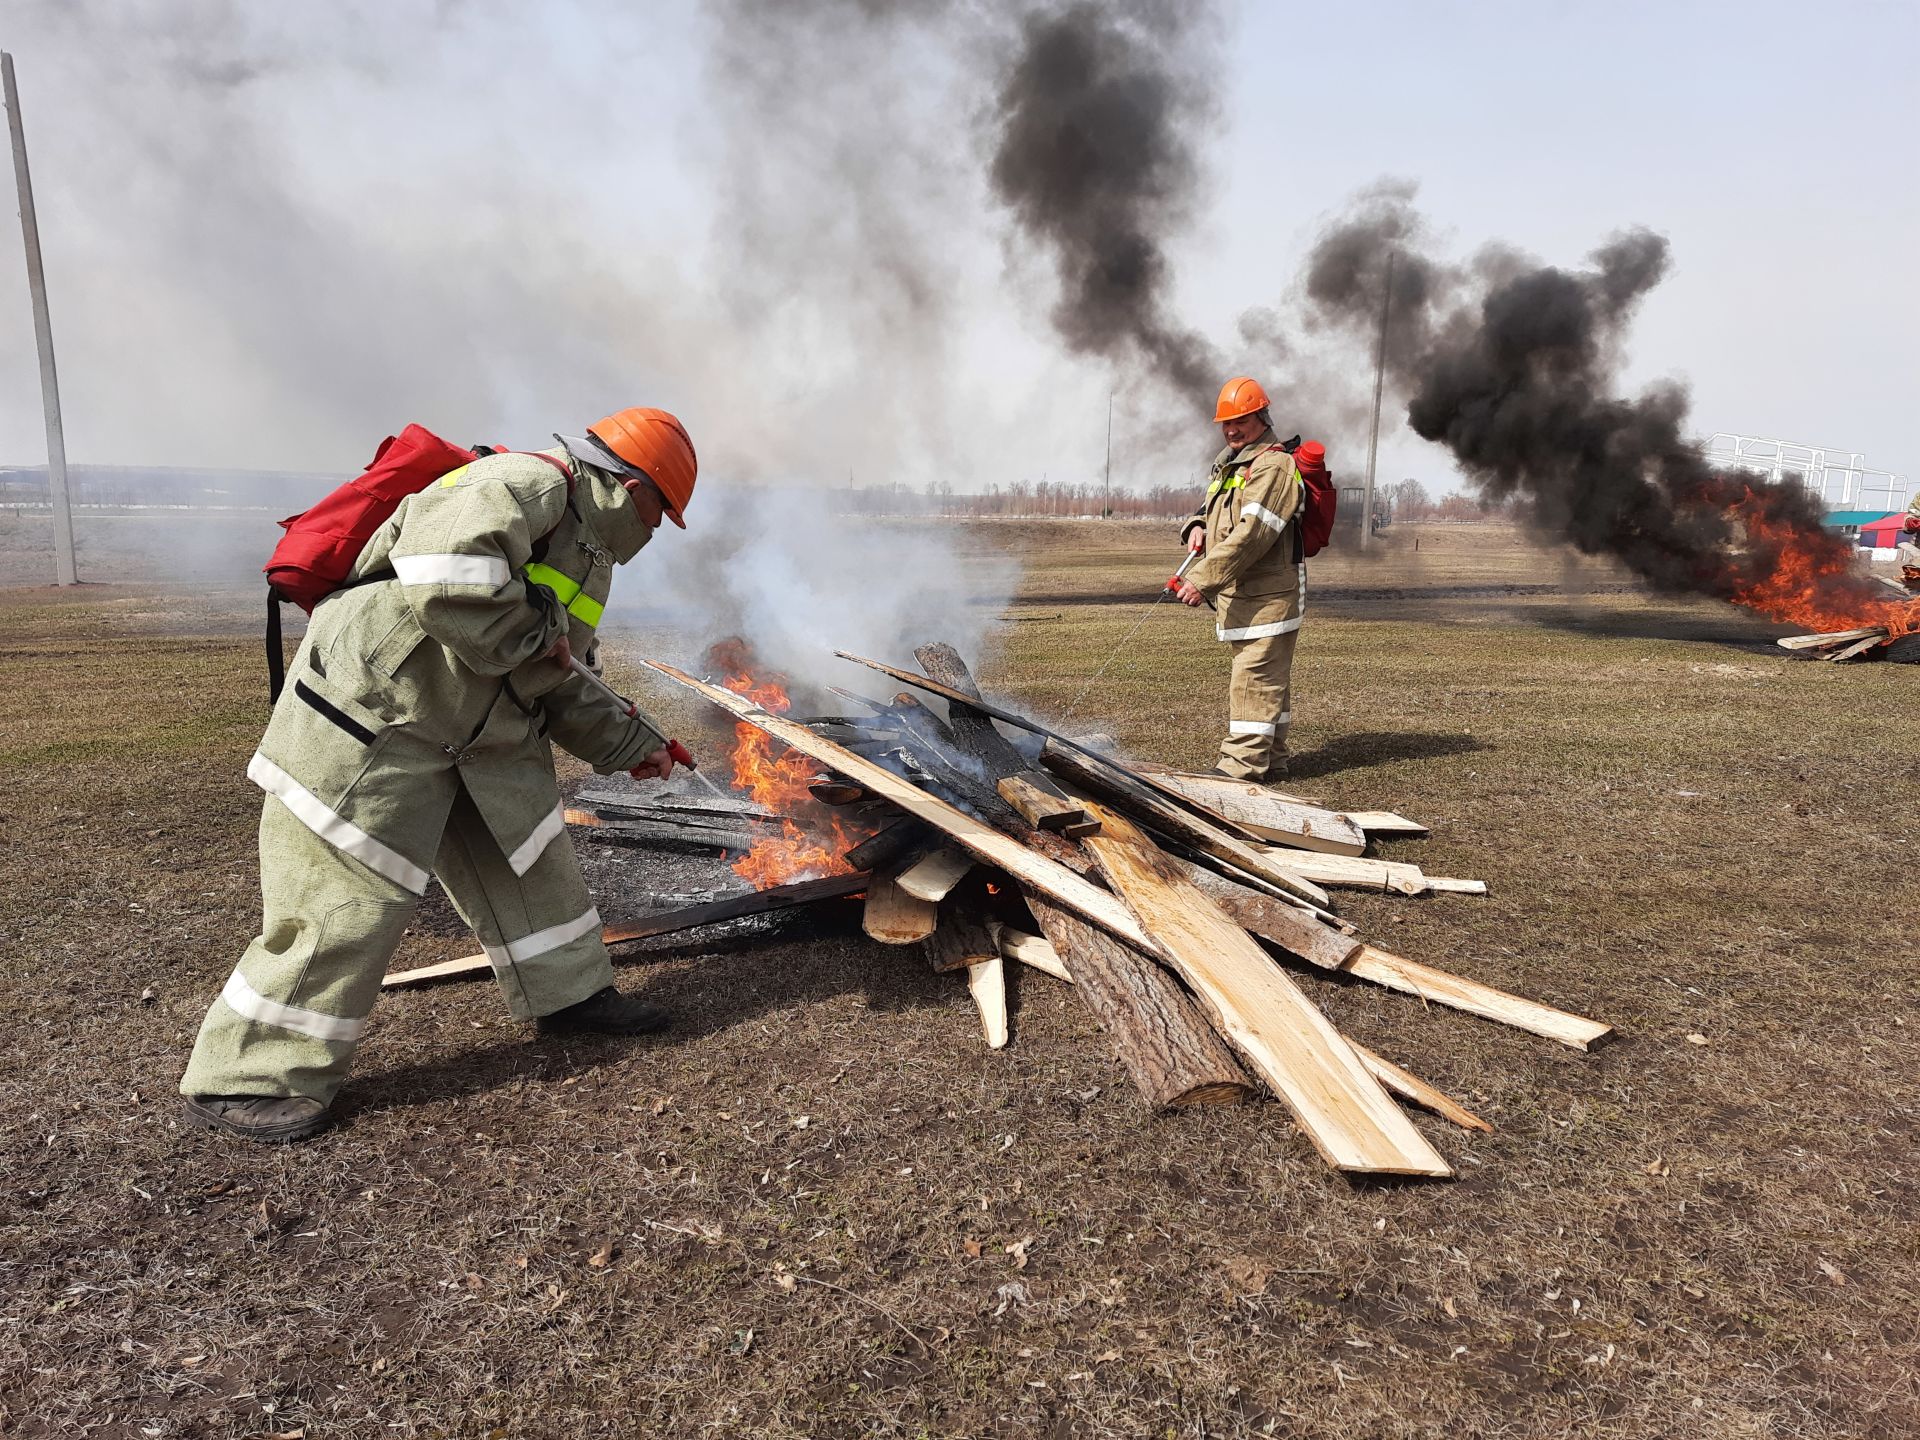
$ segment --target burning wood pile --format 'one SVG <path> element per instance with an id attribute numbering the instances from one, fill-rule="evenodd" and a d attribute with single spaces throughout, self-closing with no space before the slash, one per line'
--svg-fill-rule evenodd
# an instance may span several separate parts
<path id="1" fill-rule="evenodd" d="M 604 936 L 611 944 L 835 897 L 864 895 L 863 929 L 881 944 L 922 947 L 933 971 L 964 977 L 990 1047 L 1009 1043 L 1005 965 L 1023 964 L 1075 985 L 1143 1098 L 1154 1109 L 1240 1102 L 1268 1090 L 1284 1101 L 1329 1164 L 1356 1173 L 1445 1176 L 1453 1170 L 1396 1103 L 1396 1096 L 1473 1130 L 1491 1128 L 1444 1092 L 1337 1031 L 1283 963 L 1355 977 L 1586 1050 L 1612 1033 L 1608 1026 L 1367 945 L 1329 907 L 1328 887 L 1485 893 L 1481 882 L 1428 876 L 1416 865 L 1367 857 L 1369 834 L 1424 834 L 1419 825 L 1387 812 L 1344 813 L 1228 778 L 1120 762 L 1085 739 L 1073 740 L 982 699 L 958 653 L 942 644 L 917 651 L 924 675 L 840 653 L 947 703 L 944 717 L 908 692 L 885 704 L 845 693 L 864 713 L 805 719 L 786 717 L 786 691 L 730 664 L 724 689 L 652 660 L 648 666 L 736 717 L 736 798 L 641 800 L 636 791 L 588 792 L 572 817 L 606 838 L 712 845 L 741 854 L 733 868 L 758 888 L 673 909 Z M 390 985 L 486 969 L 484 955 L 387 977 Z"/>
<path id="2" fill-rule="evenodd" d="M 1888 625 L 1873 625 L 1831 632 L 1782 637 L 1775 642 L 1782 648 L 1808 653 L 1811 658 L 1833 662 L 1870 658 L 1881 658 L 1897 636 Z M 1920 621 L 1920 610 L 1916 610 L 1916 621 Z"/>

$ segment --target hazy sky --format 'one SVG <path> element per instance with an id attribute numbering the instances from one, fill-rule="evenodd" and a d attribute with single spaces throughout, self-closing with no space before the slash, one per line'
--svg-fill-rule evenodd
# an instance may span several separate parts
<path id="1" fill-rule="evenodd" d="M 1111 374 L 1103 362 L 1067 353 L 1048 324 L 1053 277 L 1045 257 L 1015 243 L 982 178 L 994 53 L 1012 8 L 952 0 L 907 14 L 845 0 L 624 5 L 601 0 L 288 6 L 9 0 L 0 29 L 24 90 L 73 460 L 350 470 L 382 435 L 415 418 L 457 437 L 533 444 L 624 403 L 660 403 L 682 411 L 712 468 L 741 478 L 985 483 L 1098 475 Z M 1217 118 L 1204 133 L 1202 198 L 1191 226 L 1169 239 L 1180 317 L 1230 349 L 1242 309 L 1284 303 L 1320 226 L 1355 192 L 1385 175 L 1418 181 L 1422 208 L 1462 255 L 1494 240 L 1570 265 L 1623 225 L 1644 224 L 1671 238 L 1675 265 L 1632 333 L 1630 377 L 1681 376 L 1694 388 L 1694 425 L 1854 449 L 1878 467 L 1916 471 L 1920 228 L 1920 5 L 1247 4 L 1223 11 Z M 0 235 L 0 462 L 38 462 L 44 442 L 17 228 Z M 1138 440 L 1166 416 L 1150 395 L 1124 389 L 1116 426 L 1116 478 L 1184 481 L 1211 446 L 1209 395 L 1193 396 L 1192 450 L 1148 452 Z M 1448 462 L 1388 414 L 1381 474 L 1452 484 Z M 1335 379 L 1365 389 L 1364 359 L 1328 352 Z M 1337 434 L 1335 468 L 1358 473 L 1363 435 Z"/>

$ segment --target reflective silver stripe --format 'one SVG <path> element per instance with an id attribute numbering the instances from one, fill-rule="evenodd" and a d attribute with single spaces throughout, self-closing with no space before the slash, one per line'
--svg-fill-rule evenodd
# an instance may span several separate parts
<path id="1" fill-rule="evenodd" d="M 597 932 L 602 923 L 596 907 L 590 908 L 582 916 L 547 928 L 501 946 L 483 942 L 483 947 L 496 970 L 514 963 L 523 963 L 558 949 L 588 934 Z"/>
<path id="2" fill-rule="evenodd" d="M 1307 587 L 1307 569 L 1305 560 L 1297 561 L 1298 581 L 1298 589 L 1297 594 L 1299 608 L 1302 616 L 1304 616 Z"/>
<path id="3" fill-rule="evenodd" d="M 1274 736 L 1277 732 L 1277 723 L 1235 720 L 1230 722 L 1229 735 L 1253 735 Z"/>
<path id="4" fill-rule="evenodd" d="M 365 1027 L 365 1020 L 343 1018 L 280 1003 L 263 997 L 249 985 L 237 969 L 222 990 L 221 999 L 236 1013 L 247 1019 L 289 1030 L 321 1041 L 352 1042 L 357 1040 Z"/>
<path id="5" fill-rule="evenodd" d="M 557 804 L 553 811 L 541 821 L 532 832 L 508 858 L 508 863 L 516 876 L 523 876 L 539 858 L 546 848 L 565 828 L 563 808 Z"/>
<path id="6" fill-rule="evenodd" d="M 335 812 L 263 754 L 256 752 L 246 769 L 249 780 L 281 801 L 294 816 L 329 844 L 361 861 L 370 869 L 417 895 L 424 893 L 430 873 Z"/>
<path id="7" fill-rule="evenodd" d="M 1276 532 L 1283 532 L 1286 522 L 1273 512 L 1258 504 L 1250 502 L 1244 505 L 1241 511 L 1243 517 L 1251 516 L 1261 521 Z"/>
<path id="8" fill-rule="evenodd" d="M 396 576 L 403 585 L 416 585 L 442 583 L 486 586 L 495 590 L 507 583 L 510 573 L 506 559 L 497 556 L 454 554 L 390 556 Z"/>
<path id="9" fill-rule="evenodd" d="M 1218 640 L 1227 641 L 1266 638 L 1292 632 L 1300 627 L 1303 617 L 1297 616 L 1291 619 L 1276 623 L 1229 629 L 1217 627 L 1216 632 Z"/>

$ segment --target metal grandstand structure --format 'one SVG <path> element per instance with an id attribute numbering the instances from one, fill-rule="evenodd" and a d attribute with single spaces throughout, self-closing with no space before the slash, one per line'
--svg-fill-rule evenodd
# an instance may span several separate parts
<path id="1" fill-rule="evenodd" d="M 1865 465 L 1863 454 L 1763 437 L 1737 435 L 1722 432 L 1712 435 L 1705 448 L 1706 458 L 1717 466 L 1744 469 L 1763 476 L 1775 484 L 1791 478 L 1811 489 L 1829 510 L 1879 510 L 1884 513 L 1902 509 L 1911 501 L 1916 485 L 1905 475 Z"/>

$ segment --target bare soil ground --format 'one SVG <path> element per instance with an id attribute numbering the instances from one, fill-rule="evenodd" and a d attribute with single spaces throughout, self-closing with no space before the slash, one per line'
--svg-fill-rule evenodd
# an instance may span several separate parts
<path id="1" fill-rule="evenodd" d="M 1906 1437 L 1919 1431 L 1920 1016 L 1912 910 L 1919 668 L 1810 664 L 1771 647 L 1772 630 L 1717 606 L 1648 600 L 1602 566 L 1543 556 L 1505 532 L 1399 532 L 1381 559 L 1317 561 L 1296 672 L 1296 788 L 1351 808 L 1399 808 L 1435 830 L 1384 853 L 1492 884 L 1489 898 L 1341 896 L 1341 908 L 1393 948 L 1617 1023 L 1625 1038 L 1591 1057 L 1378 990 L 1305 981 L 1347 1031 L 1464 1098 L 1499 1128 L 1480 1137 L 1419 1120 L 1462 1173 L 1453 1184 L 1359 1185 L 1328 1173 L 1276 1103 L 1159 1119 L 1144 1115 L 1070 988 L 1021 973 L 1011 1049 L 987 1053 L 962 985 L 860 935 L 853 906 L 654 942 L 625 973 L 680 1021 L 648 1042 L 540 1040 L 510 1021 L 485 981 L 388 996 L 377 1012 L 335 1135 L 292 1150 L 261 1150 L 179 1129 L 172 1091 L 196 1026 L 256 923 L 255 794 L 241 773 L 264 718 L 253 591 L 150 586 L 0 592 L 0 1033 L 12 1061 L 0 1071 L 0 1434 L 135 1436 L 1491 1436 Z M 1169 559 L 1162 527 L 979 524 L 965 544 L 1025 559 L 1026 587 L 980 669 L 990 690 L 1057 715 L 1144 612 L 1147 622 L 1073 718 L 1144 755 L 1204 766 L 1223 719 L 1226 658 L 1203 618 L 1169 604 L 1142 612 Z M 588 850 L 609 919 L 713 882 L 711 861 Z M 396 965 L 472 949 L 444 902 L 428 901 Z M 674 726 L 717 743 L 713 719 L 661 695 Z M 635 631 L 612 638 L 627 658 L 651 648 Z"/>

